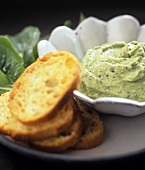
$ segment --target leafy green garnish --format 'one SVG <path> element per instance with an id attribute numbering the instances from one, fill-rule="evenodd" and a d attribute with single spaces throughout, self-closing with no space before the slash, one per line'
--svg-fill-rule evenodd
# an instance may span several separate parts
<path id="1" fill-rule="evenodd" d="M 64 26 L 66 26 L 70 28 L 71 26 L 72 28 L 72 21 L 69 19 L 64 22 Z M 84 16 L 83 12 L 80 12 L 79 19 L 78 23 L 81 23 L 85 18 L 85 14 Z"/>
<path id="2" fill-rule="evenodd" d="M 12 87 L 14 82 L 10 79 L 8 78 L 10 77 L 6 76 L 0 69 L 0 94 L 4 93 L 11 90 Z"/>
<path id="3" fill-rule="evenodd" d="M 23 59 L 22 59 L 14 48 L 7 36 L 0 36 L 0 62 L 1 60 L 0 65 L 0 70 L 6 75 L 14 82 L 16 81 L 16 80 L 24 70 L 23 63 Z"/>
<path id="4" fill-rule="evenodd" d="M 67 20 L 64 22 L 64 26 L 71 27 L 72 25 L 72 21 L 71 20 Z"/>
<path id="5" fill-rule="evenodd" d="M 21 75 L 25 68 L 23 66 L 23 60 L 19 55 L 15 49 L 7 36 L 0 36 L 0 69 L 0 93 L 8 90 L 7 88 L 13 87 L 12 86 L 13 84 L 20 75 Z"/>
<path id="6" fill-rule="evenodd" d="M 13 36 L 9 36 L 8 34 L 8 36 L 10 40 L 21 57 L 23 58 L 24 62 L 24 66 L 25 68 L 29 65 L 35 61 L 38 56 L 37 49 L 37 44 L 40 39 L 40 32 L 39 28 L 31 26 L 27 26 L 29 27 L 26 27 L 19 33 Z"/>
<path id="7" fill-rule="evenodd" d="M 10 90 L 17 79 L 23 72 L 25 69 L 27 67 L 35 61 L 38 57 L 37 49 L 37 45 L 40 39 L 40 31 L 38 27 L 30 26 L 26 26 L 22 31 L 17 34 L 13 36 L 7 35 L 1 35 L 0 38 L 0 85 L 0 94 Z"/>
<path id="8" fill-rule="evenodd" d="M 80 12 L 79 23 L 81 23 L 85 18 L 85 14 L 84 16 L 83 12 Z"/>

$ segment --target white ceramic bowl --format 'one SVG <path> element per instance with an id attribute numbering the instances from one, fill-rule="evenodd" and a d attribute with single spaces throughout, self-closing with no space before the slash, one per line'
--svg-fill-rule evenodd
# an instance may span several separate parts
<path id="1" fill-rule="evenodd" d="M 97 45 L 101 45 L 105 43 L 112 43 L 118 41 L 124 41 L 127 43 L 135 40 L 139 42 L 145 42 L 145 25 L 140 25 L 139 21 L 134 17 L 130 15 L 121 15 L 113 18 L 108 21 L 104 21 L 94 17 L 89 17 L 85 19 L 73 30 L 65 26 L 59 26 L 54 29 L 50 35 L 49 40 L 41 40 L 38 44 L 37 48 L 39 57 L 43 57 L 43 55 L 51 51 L 64 50 L 68 51 L 75 55 L 81 61 L 88 49 L 93 47 Z M 96 99 L 92 99 L 86 96 L 78 91 L 74 91 L 74 96 L 103 113 L 108 114 L 116 114 L 129 117 L 136 116 L 145 112 L 145 102 L 139 102 L 127 99 L 122 98 L 106 97 Z"/>

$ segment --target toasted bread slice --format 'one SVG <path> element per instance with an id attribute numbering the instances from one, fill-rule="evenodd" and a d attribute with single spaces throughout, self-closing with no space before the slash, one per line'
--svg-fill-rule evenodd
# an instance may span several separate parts
<path id="1" fill-rule="evenodd" d="M 74 145 L 75 145 L 76 141 L 77 142 L 81 135 L 83 130 L 83 126 L 82 121 L 81 112 L 76 104 L 74 102 L 74 119 L 72 125 L 66 131 L 55 137 L 49 137 L 48 139 L 39 141 L 30 141 L 30 146 L 31 146 L 37 149 L 42 150 L 46 152 L 63 152 Z"/>
<path id="2" fill-rule="evenodd" d="M 68 97 L 72 96 L 73 90 L 77 89 L 80 82 L 80 76 L 81 68 L 80 63 L 76 57 L 70 53 L 65 51 L 59 51 L 57 52 L 51 52 L 43 56 L 43 58 L 38 58 L 36 62 L 35 62 L 25 69 L 25 70 L 15 83 L 11 91 L 10 96 L 9 105 L 8 105 L 11 112 L 14 116 L 22 122 L 28 124 L 36 123 L 47 119 L 54 115 L 65 103 Z"/>
<path id="3" fill-rule="evenodd" d="M 104 130 L 104 126 L 102 120 L 101 120 L 97 111 L 78 100 L 76 100 L 80 109 L 82 112 L 83 128 L 84 126 L 83 132 L 78 141 L 73 147 L 73 148 L 80 149 L 89 149 L 95 147 L 96 147 L 101 144 L 103 140 Z"/>
<path id="4" fill-rule="evenodd" d="M 44 139 L 50 136 L 56 136 L 63 132 L 64 131 L 72 124 L 73 118 L 73 102 L 72 98 L 68 101 L 56 115 L 50 119 L 46 121 L 41 122 L 36 124 L 30 125 L 24 124 L 17 119 L 11 114 L 9 109 L 7 106 L 9 98 L 9 93 L 11 92 L 6 92 L 0 96 L 0 132 L 1 132 L 10 136 L 14 139 L 24 141 L 37 140 Z"/>

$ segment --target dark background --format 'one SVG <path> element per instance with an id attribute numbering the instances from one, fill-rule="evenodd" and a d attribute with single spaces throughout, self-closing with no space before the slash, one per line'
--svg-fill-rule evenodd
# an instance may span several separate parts
<path id="1" fill-rule="evenodd" d="M 65 0 L 61 1 L 51 0 L 53 1 L 47 0 L 39 0 L 35 1 L 35 0 L 24 1 L 12 0 L 13 1 L 5 0 L 0 0 L 0 34 L 15 34 L 19 31 L 26 26 L 31 25 L 38 26 L 43 35 L 50 33 L 56 26 L 63 25 L 66 20 L 72 20 L 72 28 L 76 27 L 79 21 L 79 16 L 81 11 L 86 17 L 90 16 L 94 16 L 98 18 L 106 21 L 110 19 L 115 16 L 125 14 L 133 15 L 135 17 L 139 20 L 141 24 L 145 23 L 145 4 L 143 0 L 132 1 L 130 0 L 93 0 L 88 0 L 87 2 L 83 2 L 83 0 Z"/>

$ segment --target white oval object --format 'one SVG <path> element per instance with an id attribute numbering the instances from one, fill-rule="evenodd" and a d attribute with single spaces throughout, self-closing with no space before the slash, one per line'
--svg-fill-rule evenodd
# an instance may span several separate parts
<path id="1" fill-rule="evenodd" d="M 39 57 L 42 58 L 44 54 L 45 55 L 46 53 L 53 52 L 57 51 L 57 50 L 51 43 L 46 40 L 43 40 L 39 41 L 39 42 L 37 46 L 37 49 Z"/>
<path id="2" fill-rule="evenodd" d="M 77 27 L 75 30 L 77 36 L 77 40 L 78 39 L 83 52 L 83 55 L 85 55 L 85 54 L 89 48 L 91 48 L 97 45 L 101 45 L 107 41 L 106 36 L 106 22 L 101 20 L 94 17 L 89 17 L 85 19 L 84 19 Z"/>
<path id="3" fill-rule="evenodd" d="M 140 26 L 139 21 L 135 18 L 133 16 L 127 15 L 121 15 L 123 16 L 118 16 L 113 18 L 107 22 L 107 42 L 109 43 L 113 43 L 117 41 L 125 41 L 127 43 L 132 41 L 137 40 L 138 33 Z"/>
<path id="4" fill-rule="evenodd" d="M 60 26 L 58 27 L 52 31 L 52 32 L 49 38 L 49 42 L 53 45 L 59 50 L 65 50 L 70 52 L 76 56 L 80 61 L 83 57 L 83 54 L 79 43 L 76 37 L 76 36 L 75 32 L 71 29 L 65 26 Z"/>
<path id="5" fill-rule="evenodd" d="M 141 26 L 139 32 L 138 36 L 137 41 L 142 42 L 144 42 L 145 44 L 145 24 Z"/>

